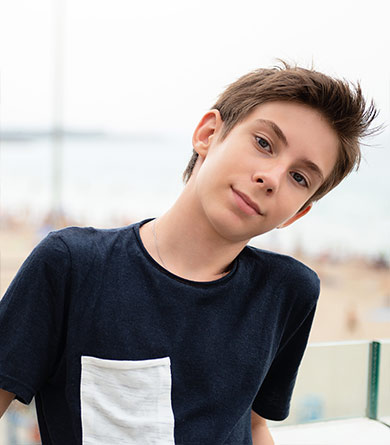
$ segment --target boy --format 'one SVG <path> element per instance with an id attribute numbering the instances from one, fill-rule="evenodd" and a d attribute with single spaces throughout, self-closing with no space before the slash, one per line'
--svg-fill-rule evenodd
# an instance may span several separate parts
<path id="1" fill-rule="evenodd" d="M 43 444 L 243 444 L 269 445 L 273 443 L 264 419 L 286 419 L 296 374 L 307 342 L 319 292 L 319 280 L 313 271 L 290 257 L 246 246 L 249 240 L 276 227 L 283 228 L 305 215 L 314 203 L 334 187 L 360 162 L 359 138 L 369 133 L 368 128 L 377 113 L 372 103 L 367 109 L 360 89 L 314 71 L 286 65 L 282 68 L 256 70 L 230 85 L 211 110 L 203 116 L 193 135 L 194 153 L 184 174 L 185 188 L 173 206 L 163 216 L 118 229 L 68 228 L 52 233 L 36 247 L 11 284 L 0 305 L 0 398 L 3 412 L 14 396 L 25 404 L 35 397 Z"/>

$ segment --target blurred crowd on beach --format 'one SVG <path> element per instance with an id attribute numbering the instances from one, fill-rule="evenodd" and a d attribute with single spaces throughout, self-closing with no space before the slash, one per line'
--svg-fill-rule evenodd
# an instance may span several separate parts
<path id="1" fill-rule="evenodd" d="M 340 257 L 334 252 L 323 251 L 309 255 L 298 245 L 294 252 L 288 252 L 315 270 L 321 278 L 321 293 L 310 339 L 311 342 L 317 342 L 390 338 L 390 261 L 383 251 L 374 256 L 359 256 L 353 255 Z M 0 290 L 3 295 L 18 269 L 33 247 L 51 231 L 64 227 L 94 225 L 93 221 L 74 220 L 66 215 L 50 213 L 38 219 L 27 211 L 23 214 L 14 215 L 3 212 L 0 221 Z M 110 227 L 116 227 L 128 225 L 140 219 L 124 216 L 110 219 Z M 276 245 L 274 250 L 278 250 Z"/>

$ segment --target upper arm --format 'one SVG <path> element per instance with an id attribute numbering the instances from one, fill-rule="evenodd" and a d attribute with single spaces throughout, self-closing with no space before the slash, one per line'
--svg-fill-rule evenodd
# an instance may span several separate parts
<path id="1" fill-rule="evenodd" d="M 266 419 L 260 416 L 252 410 L 251 413 L 251 422 L 252 440 L 254 445 L 274 445 L 274 441 L 266 423 Z"/>
<path id="2" fill-rule="evenodd" d="M 0 302 L 0 375 L 1 387 L 14 394 L 19 401 L 25 404 L 29 404 L 39 388 L 43 387 L 49 375 L 53 374 L 59 356 L 65 320 L 64 311 L 70 280 L 70 260 L 67 248 L 58 235 L 54 234 L 45 238 L 34 250 L 24 262 Z M 0 414 L 4 413 L 13 397 L 7 396 L 1 391 L 0 408 Z M 15 326 L 21 327 L 15 330 Z"/>
<path id="3" fill-rule="evenodd" d="M 295 326 L 288 330 L 285 337 L 281 342 L 282 345 L 273 359 L 254 401 L 252 407 L 268 419 L 277 421 L 285 419 L 289 413 L 290 402 L 298 371 L 307 343 L 308 338 L 315 311 L 315 306 L 306 314 L 306 318 L 296 321 Z"/>
<path id="4" fill-rule="evenodd" d="M 252 427 L 263 426 L 267 425 L 266 424 L 266 419 L 256 413 L 255 411 L 251 410 L 251 421 Z"/>
<path id="5" fill-rule="evenodd" d="M 0 419 L 4 413 L 7 409 L 10 404 L 15 397 L 15 394 L 9 392 L 0 388 Z"/>

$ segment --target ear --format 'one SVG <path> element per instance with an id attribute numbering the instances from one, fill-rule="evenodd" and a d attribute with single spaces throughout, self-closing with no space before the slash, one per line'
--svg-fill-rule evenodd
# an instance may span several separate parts
<path id="1" fill-rule="evenodd" d="M 196 128 L 193 135 L 192 141 L 194 150 L 198 153 L 198 155 L 204 158 L 206 157 L 209 148 L 212 140 L 215 139 L 221 128 L 223 123 L 219 111 L 214 109 L 207 112 L 202 118 Z"/>
<path id="2" fill-rule="evenodd" d="M 311 203 L 306 207 L 298 212 L 293 216 L 283 223 L 276 227 L 279 228 L 284 228 L 290 225 L 308 213 L 311 209 L 313 204 Z"/>

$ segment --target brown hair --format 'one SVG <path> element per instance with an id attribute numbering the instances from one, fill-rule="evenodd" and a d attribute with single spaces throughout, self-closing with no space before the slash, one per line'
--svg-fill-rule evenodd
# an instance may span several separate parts
<path id="1" fill-rule="evenodd" d="M 368 129 L 378 113 L 372 100 L 367 106 L 359 83 L 353 85 L 345 80 L 333 78 L 317 71 L 296 66 L 291 66 L 282 61 L 282 66 L 269 69 L 258 69 L 243 76 L 229 86 L 219 97 L 212 109 L 219 110 L 223 123 L 221 137 L 222 141 L 236 125 L 243 120 L 258 106 L 264 103 L 274 101 L 291 101 L 307 105 L 319 111 L 327 120 L 339 137 L 339 156 L 333 170 L 309 201 L 304 204 L 303 209 L 311 202 L 318 200 L 335 187 L 355 168 L 357 169 L 361 161 L 360 139 L 378 131 L 379 127 Z M 189 180 L 198 157 L 198 153 L 194 151 L 183 175 L 184 183 Z"/>

